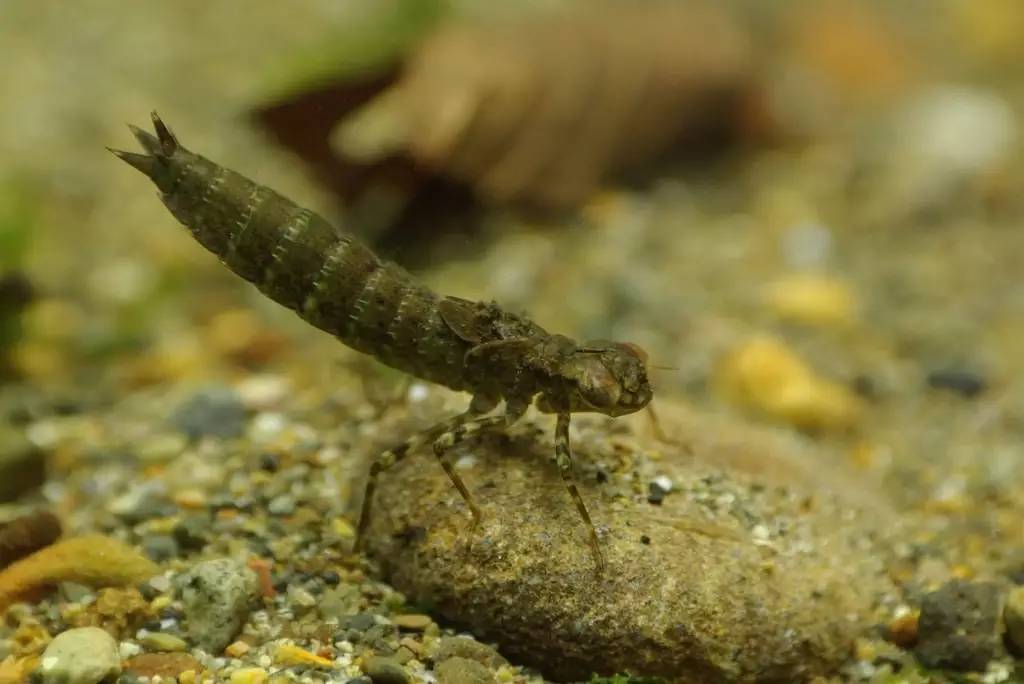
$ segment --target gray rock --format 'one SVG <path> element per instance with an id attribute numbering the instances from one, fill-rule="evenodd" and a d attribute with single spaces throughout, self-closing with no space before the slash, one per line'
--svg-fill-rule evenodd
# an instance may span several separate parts
<path id="1" fill-rule="evenodd" d="M 625 672 L 674 680 L 710 682 L 758 680 L 801 681 L 832 672 L 848 658 L 857 635 L 873 623 L 875 601 L 896 591 L 885 571 L 888 530 L 896 518 L 875 494 L 858 486 L 859 479 L 832 468 L 794 438 L 714 417 L 671 415 L 663 403 L 659 412 L 669 433 L 691 446 L 692 452 L 649 441 L 647 432 L 630 436 L 625 422 L 618 422 L 613 441 L 606 418 L 576 417 L 577 481 L 601 534 L 601 547 L 608 567 L 598 576 L 583 526 L 552 461 L 551 437 L 535 437 L 524 428 L 511 439 L 485 438 L 469 446 L 476 462 L 461 472 L 484 515 L 473 536 L 465 505 L 430 453 L 413 453 L 381 478 L 367 543 L 394 586 L 416 603 L 498 645 L 502 652 L 556 680 L 586 680 L 594 673 Z M 673 481 L 673 492 L 658 505 L 647 503 L 644 483 L 660 473 Z M 599 485 L 594 463 L 621 464 L 620 472 L 639 476 L 616 475 Z M 645 453 L 664 453 L 654 468 Z"/>
<path id="2" fill-rule="evenodd" d="M 220 386 L 212 386 L 199 391 L 177 408 L 171 419 L 171 425 L 192 439 L 196 439 L 207 436 L 229 438 L 241 436 L 244 431 L 246 420 L 246 409 L 238 394 L 231 388 Z"/>
<path id="3" fill-rule="evenodd" d="M 1024 586 L 1016 586 L 1008 593 L 1004 610 L 1004 620 L 1007 631 L 1007 639 L 1017 655 L 1024 655 Z"/>
<path id="4" fill-rule="evenodd" d="M 923 597 L 918 625 L 918 642 L 914 652 L 921 664 L 931 668 L 946 668 L 964 671 L 984 671 L 989 661 L 1000 654 L 999 618 L 1002 610 L 1002 593 L 997 584 L 954 580 Z"/>
<path id="5" fill-rule="evenodd" d="M 455 657 L 474 660 L 492 669 L 508 664 L 507 660 L 494 649 L 488 645 L 471 638 L 463 637 L 442 637 L 438 650 L 435 656 L 435 661 L 440 662 Z"/>
<path id="6" fill-rule="evenodd" d="M 218 654 L 235 638 L 248 618 L 251 606 L 257 595 L 258 580 L 254 572 L 241 563 L 226 558 L 202 562 L 196 565 L 188 572 L 178 578 L 177 583 L 187 623 L 187 634 L 192 641 L 208 652 Z"/>
<path id="7" fill-rule="evenodd" d="M 442 662 L 435 667 L 434 671 L 439 684 L 494 684 L 495 680 L 494 674 L 486 667 L 478 661 L 460 657 L 452 657 Z"/>
<path id="8" fill-rule="evenodd" d="M 142 540 L 141 544 L 144 551 L 149 558 L 154 561 L 160 563 L 176 558 L 179 553 L 179 547 L 177 541 L 172 537 L 168 535 L 146 535 Z"/>
<path id="9" fill-rule="evenodd" d="M 389 657 L 372 656 L 363 663 L 363 672 L 376 684 L 409 684 L 411 680 L 409 675 L 401 664 L 393 658 Z"/>
<path id="10" fill-rule="evenodd" d="M 41 676 L 43 684 L 95 684 L 120 674 L 121 666 L 117 643 L 105 630 L 95 627 L 82 627 L 68 630 L 57 635 L 44 651 L 38 671 Z"/>
<path id="11" fill-rule="evenodd" d="M 296 506 L 296 501 L 294 497 L 290 495 L 282 494 L 271 499 L 267 508 L 269 513 L 273 515 L 287 516 L 295 512 Z"/>

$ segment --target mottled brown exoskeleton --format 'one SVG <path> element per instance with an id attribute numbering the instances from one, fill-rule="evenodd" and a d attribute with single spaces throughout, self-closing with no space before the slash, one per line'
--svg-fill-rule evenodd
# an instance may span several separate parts
<path id="1" fill-rule="evenodd" d="M 446 456 L 451 447 L 475 432 L 510 425 L 522 416 L 533 401 L 541 412 L 556 414 L 555 461 L 589 533 L 598 568 L 604 565 L 597 534 L 573 477 L 569 435 L 570 413 L 592 411 L 616 417 L 643 409 L 652 399 L 644 353 L 633 345 L 601 341 L 581 345 L 564 336 L 550 333 L 526 318 L 506 311 L 495 304 L 437 295 L 396 264 L 379 259 L 359 240 L 277 193 L 184 148 L 154 112 L 155 136 L 132 126 L 132 131 L 148 155 L 112 150 L 120 158 L 149 177 L 158 187 L 162 201 L 195 238 L 238 274 L 313 325 L 338 337 L 343 343 L 411 375 L 474 395 L 467 411 L 380 455 L 373 463 L 366 486 L 356 542 L 357 550 L 365 535 L 378 475 L 420 444 L 431 440 L 435 455 L 470 510 L 476 526 L 481 514 L 466 486 Z M 502 415 L 489 415 L 503 399 L 506 405 Z"/>

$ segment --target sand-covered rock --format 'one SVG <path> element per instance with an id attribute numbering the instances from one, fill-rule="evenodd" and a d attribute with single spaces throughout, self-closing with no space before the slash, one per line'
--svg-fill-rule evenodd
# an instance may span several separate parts
<path id="1" fill-rule="evenodd" d="M 494 437 L 464 449 L 461 471 L 483 511 L 485 519 L 472 537 L 466 508 L 431 454 L 414 455 L 382 477 L 369 543 L 393 583 L 414 601 L 435 606 L 435 613 L 498 643 L 503 653 L 539 667 L 548 677 L 565 680 L 623 671 L 689 681 L 795 681 L 833 669 L 849 656 L 854 639 L 868 623 L 875 602 L 891 588 L 883 572 L 882 529 L 887 509 L 850 475 L 829 469 L 827 461 L 799 442 L 718 419 L 673 419 L 670 430 L 690 443 L 688 449 L 631 432 L 625 420 L 581 419 L 574 437 L 582 492 L 600 532 L 608 569 L 597 576 L 583 527 L 551 461 L 551 439 L 527 428 L 511 438 Z M 667 494 L 648 500 L 649 482 L 656 478 Z"/>

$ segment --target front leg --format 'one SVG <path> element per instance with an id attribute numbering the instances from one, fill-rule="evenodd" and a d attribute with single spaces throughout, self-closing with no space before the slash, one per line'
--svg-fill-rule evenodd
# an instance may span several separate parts
<path id="1" fill-rule="evenodd" d="M 605 563 L 596 530 L 582 497 L 578 490 L 572 470 L 572 457 L 569 434 L 570 414 L 566 412 L 557 414 L 555 437 L 555 460 L 564 484 L 573 500 L 580 516 L 588 528 L 591 545 L 598 573 L 602 572 L 605 567 Z"/>

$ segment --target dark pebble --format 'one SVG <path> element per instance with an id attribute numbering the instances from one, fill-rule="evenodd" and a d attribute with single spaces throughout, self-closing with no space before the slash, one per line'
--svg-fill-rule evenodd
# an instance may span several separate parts
<path id="1" fill-rule="evenodd" d="M 229 387 L 213 386 L 199 391 L 180 405 L 171 417 L 171 424 L 178 430 L 193 440 L 208 436 L 227 438 L 239 437 L 243 434 L 246 421 L 246 410 L 238 394 Z"/>
<path id="2" fill-rule="evenodd" d="M 266 472 L 275 473 L 279 468 L 280 464 L 279 459 L 275 454 L 269 453 L 265 453 L 260 456 L 260 468 Z"/>
<path id="3" fill-rule="evenodd" d="M 974 398 L 983 392 L 987 386 L 985 378 L 978 373 L 963 369 L 944 369 L 930 372 L 927 377 L 928 385 L 933 388 L 954 392 L 966 398 Z"/>
<path id="4" fill-rule="evenodd" d="M 640 539 L 641 543 L 645 545 L 650 545 L 651 541 L 650 537 L 646 535 L 642 535 Z"/>
<path id="5" fill-rule="evenodd" d="M 655 482 L 651 481 L 648 485 L 648 494 L 647 499 L 649 503 L 656 505 L 660 505 L 663 501 L 668 492 Z"/>
<path id="6" fill-rule="evenodd" d="M 155 562 L 160 563 L 176 558 L 179 554 L 179 546 L 177 541 L 173 537 L 165 535 L 148 535 L 143 538 L 141 543 L 143 550 L 148 557 Z"/>
<path id="7" fill-rule="evenodd" d="M 369 613 L 361 613 L 347 616 L 340 621 L 343 628 L 364 632 L 372 628 L 377 624 L 374 615 Z"/>
<path id="8" fill-rule="evenodd" d="M 182 549 L 190 551 L 197 551 L 203 549 L 207 544 L 211 524 L 205 516 L 190 516 L 180 521 L 172 530 L 173 538 Z"/>
<path id="9" fill-rule="evenodd" d="M 924 666 L 931 668 L 946 668 L 962 671 L 984 671 L 990 660 L 999 655 L 1001 650 L 1001 640 L 998 627 L 1002 601 L 1000 588 L 995 583 L 969 582 L 955 579 L 923 597 L 918 625 L 918 642 L 914 653 Z"/>
<path id="10" fill-rule="evenodd" d="M 143 626 L 145 629 L 151 632 L 160 632 L 162 628 L 162 622 L 159 620 L 153 620 L 145 623 Z"/>
<path id="11" fill-rule="evenodd" d="M 322 573 L 321 578 L 327 585 L 331 586 L 335 586 L 339 584 L 341 580 L 340 576 L 337 572 L 332 570 L 329 570 Z"/>
<path id="12" fill-rule="evenodd" d="M 373 684 L 373 680 L 368 677 L 362 676 L 347 680 L 346 684 Z"/>

